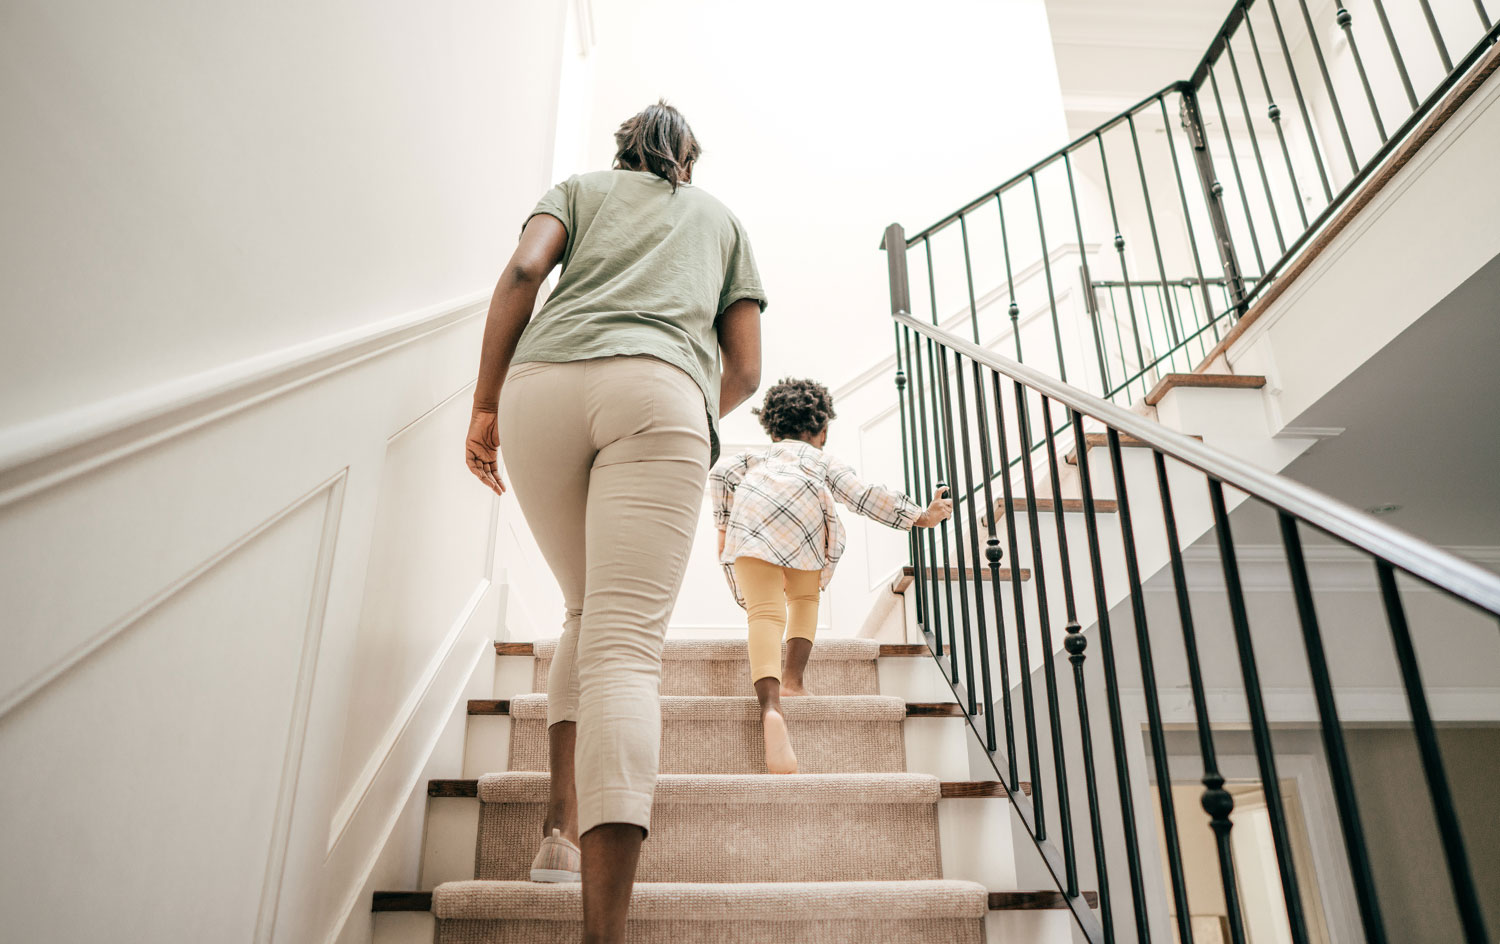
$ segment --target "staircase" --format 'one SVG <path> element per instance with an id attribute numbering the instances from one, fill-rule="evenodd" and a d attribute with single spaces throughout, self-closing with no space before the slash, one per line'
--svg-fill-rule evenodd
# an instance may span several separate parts
<path id="1" fill-rule="evenodd" d="M 995 941 L 1020 933 L 1037 942 L 1070 939 L 1061 894 L 1016 888 L 1005 789 L 996 781 L 969 779 L 966 724 L 960 706 L 932 698 L 943 686 L 923 647 L 847 639 L 825 639 L 814 648 L 807 684 L 817 695 L 784 701 L 802 772 L 794 776 L 767 775 L 744 643 L 669 638 L 663 657 L 661 778 L 631 908 L 630 940 L 667 943 L 861 941 L 910 944 Z M 525 880 L 539 838 L 548 787 L 544 687 L 556 643 L 497 643 L 496 693 L 511 696 L 468 703 L 467 779 L 431 781 L 421 891 L 377 892 L 375 940 L 381 944 L 515 944 L 576 939 L 581 931 L 579 885 L 541 885 Z"/>

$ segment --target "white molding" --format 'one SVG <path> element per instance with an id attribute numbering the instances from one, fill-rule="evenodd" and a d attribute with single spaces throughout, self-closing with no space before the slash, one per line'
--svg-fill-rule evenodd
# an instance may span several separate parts
<path id="1" fill-rule="evenodd" d="M 1367 552 L 1341 545 L 1303 544 L 1303 553 L 1314 589 L 1320 592 L 1375 592 L 1378 588 L 1371 556 Z M 1279 545 L 1238 545 L 1235 550 L 1242 586 L 1247 592 L 1292 592 L 1284 548 Z M 1187 581 L 1192 590 L 1224 590 L 1225 584 L 1219 554 L 1215 548 L 1190 546 L 1182 551 Z M 1448 546 L 1441 549 L 1479 565 L 1489 567 L 1500 566 L 1500 546 Z M 1144 588 L 1149 593 L 1175 593 L 1170 583 L 1153 581 Z M 1437 592 L 1422 581 L 1403 585 L 1402 592 Z"/>
<path id="2" fill-rule="evenodd" d="M 1319 440 L 1333 438 L 1343 434 L 1347 428 L 1342 427 L 1289 426 L 1282 426 L 1279 432 L 1275 433 L 1273 438 L 1284 439 L 1315 439 Z"/>
<path id="3" fill-rule="evenodd" d="M 1461 108 L 1461 117 L 1444 125 L 1418 152 L 1414 160 L 1398 172 L 1395 179 L 1378 193 L 1359 213 L 1353 222 L 1334 238 L 1332 243 L 1294 282 L 1263 316 L 1255 320 L 1222 356 L 1231 370 L 1241 354 L 1248 351 L 1296 306 L 1298 300 L 1339 261 L 1382 216 L 1391 208 L 1500 96 L 1500 82 L 1490 81 Z"/>
<path id="4" fill-rule="evenodd" d="M 331 821 L 327 847 L 329 854 L 336 847 L 367 797 L 382 769 L 421 708 L 446 662 L 463 638 L 469 624 L 493 583 L 487 575 L 479 580 L 419 679 L 372 752 L 368 761 L 336 810 Z"/>
<path id="5" fill-rule="evenodd" d="M 153 611 L 303 506 L 336 488 L 341 491 L 348 472 L 346 467 L 286 505 L 189 570 L 144 601 L 58 657 L 9 692 L 0 693 L 0 720 L 6 716 L 61 676 L 109 642 L 137 625 Z"/>
<path id="6" fill-rule="evenodd" d="M 385 353 L 482 313 L 488 293 L 475 292 L 409 313 L 231 363 L 0 430 L 0 507 L 292 390 Z"/>
<path id="7" fill-rule="evenodd" d="M 1410 708 L 1403 688 L 1395 686 L 1338 686 L 1335 691 L 1335 703 L 1341 723 L 1409 723 Z M 1459 686 L 1455 687 L 1430 687 L 1425 690 L 1435 722 L 1500 722 L 1500 687 Z M 1267 687 L 1262 690 L 1266 713 L 1272 725 L 1318 723 L 1319 717 L 1316 699 L 1310 687 Z M 1214 727 L 1244 725 L 1250 723 L 1242 687 L 1210 688 L 1204 692 L 1209 717 Z M 1174 687 L 1157 692 L 1163 724 L 1196 724 L 1197 718 L 1190 689 Z M 1122 701 L 1129 703 L 1131 715 L 1144 724 L 1146 717 L 1142 689 L 1122 689 Z"/>
<path id="8" fill-rule="evenodd" d="M 342 525 L 343 498 L 346 475 L 342 471 L 328 487 L 324 524 L 315 566 L 315 575 L 287 738 L 270 845 L 254 939 L 259 944 L 268 944 L 274 937 L 275 922 L 285 876 L 292 825 L 311 710 L 312 697 L 332 578 L 334 558 Z"/>

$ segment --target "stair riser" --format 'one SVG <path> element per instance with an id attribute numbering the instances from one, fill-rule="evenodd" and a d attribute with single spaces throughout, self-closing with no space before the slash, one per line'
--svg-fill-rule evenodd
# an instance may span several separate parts
<path id="1" fill-rule="evenodd" d="M 1018 888 L 1011 850 L 1011 818 L 1008 801 L 1002 797 L 939 799 L 935 805 L 936 831 L 923 832 L 911 840 L 911 846 L 936 843 L 942 877 L 976 882 L 995 892 Z M 478 798 L 430 798 L 425 838 L 421 888 L 428 891 L 442 882 L 475 879 L 477 863 L 486 853 L 479 847 L 482 806 Z M 883 810 L 880 818 L 853 817 L 855 821 L 871 820 L 879 834 L 863 829 L 857 840 L 828 834 L 828 822 L 841 822 L 841 833 L 853 830 L 848 816 L 832 819 L 832 805 L 819 805 L 810 832 L 801 833 L 845 850 L 836 854 L 823 852 L 809 881 L 837 880 L 828 868 L 828 862 L 845 854 L 863 856 L 894 836 L 892 822 L 914 811 L 934 809 L 926 805 L 907 808 L 889 804 L 868 804 Z M 497 859 L 521 860 L 527 869 L 541 834 L 539 812 L 521 810 L 531 820 L 511 842 L 520 851 L 501 849 Z M 745 846 L 719 840 L 726 819 L 738 814 L 739 806 L 701 828 L 715 854 L 734 855 Z M 687 821 L 666 816 L 659 805 L 655 815 L 661 822 L 643 848 L 643 867 L 669 837 L 667 831 Z M 777 819 L 768 828 L 797 837 L 797 833 Z M 884 877 L 873 870 L 862 872 L 855 880 L 872 880 Z M 741 831 L 741 827 L 730 824 L 729 831 Z M 791 810 L 789 817 L 801 816 L 800 811 Z M 533 804 L 515 804 L 513 808 L 520 809 Z M 771 878 L 766 881 L 795 880 L 788 878 Z"/>
<path id="2" fill-rule="evenodd" d="M 658 802 L 653 810 L 651 834 L 642 851 L 637 880 L 647 882 L 757 882 L 913 880 L 943 878 L 938 845 L 937 809 L 935 803 L 665 804 Z M 539 803 L 484 803 L 481 810 L 475 871 L 479 879 L 526 880 L 540 832 L 546 805 Z"/>
<path id="3" fill-rule="evenodd" d="M 930 919 L 901 921 L 855 920 L 843 918 L 831 921 L 768 922 L 764 921 L 629 921 L 626 938 L 633 944 L 820 944 L 824 942 L 858 941 L 862 944 L 982 944 L 984 939 L 982 919 Z M 524 920 L 492 921 L 481 920 L 438 920 L 435 944 L 550 944 L 581 939 L 581 922 Z"/>
<path id="4" fill-rule="evenodd" d="M 678 695 L 705 696 L 744 695 L 754 692 L 747 658 L 733 661 L 713 660 L 664 660 L 660 693 L 665 696 Z M 806 684 L 810 690 L 821 695 L 879 694 L 877 669 L 874 660 L 814 660 L 807 665 Z M 547 692 L 548 673 L 552 664 L 550 659 L 536 659 L 531 691 Z"/>
<path id="5" fill-rule="evenodd" d="M 875 772 L 904 772 L 906 756 L 901 722 L 798 719 L 791 720 L 793 744 L 801 773 Z M 662 727 L 660 773 L 709 774 L 766 773 L 762 727 L 759 721 L 727 720 L 664 721 Z M 548 769 L 545 719 L 536 718 L 511 719 L 509 770 L 544 771 Z"/>
<path id="6" fill-rule="evenodd" d="M 961 717 L 908 718 L 900 723 L 871 723 L 864 728 L 888 724 L 900 732 L 887 732 L 883 737 L 896 740 L 904 754 L 894 767 L 877 769 L 862 757 L 855 758 L 854 766 L 833 770 L 813 770 L 810 758 L 805 758 L 803 727 L 811 723 L 792 721 L 793 744 L 804 772 L 906 772 L 930 774 L 944 780 L 971 780 L 968 756 L 969 730 Z M 476 778 L 485 774 L 513 770 L 546 770 L 543 724 L 539 719 L 520 722 L 530 727 L 524 736 L 533 740 L 513 767 L 511 760 L 513 719 L 505 716 L 469 716 L 463 777 Z M 660 773 L 764 773 L 763 747 L 758 723 L 738 723 L 738 737 L 749 740 L 749 748 L 742 744 L 740 758 L 746 750 L 759 752 L 758 769 L 714 770 L 671 770 L 663 763 Z M 829 727 L 845 722 L 819 722 Z"/>

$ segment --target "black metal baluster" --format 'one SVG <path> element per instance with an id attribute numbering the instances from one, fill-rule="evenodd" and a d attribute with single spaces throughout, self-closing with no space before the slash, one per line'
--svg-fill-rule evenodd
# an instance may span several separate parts
<path id="1" fill-rule="evenodd" d="M 1242 112 L 1271 217 L 1280 253 L 1285 254 L 1286 245 L 1263 157 L 1248 107 L 1244 86 L 1233 50 L 1233 43 L 1226 37 L 1224 46 L 1230 66 Z M 1228 132 L 1226 120 L 1226 136 Z"/>
<path id="2" fill-rule="evenodd" d="M 1110 626 L 1108 597 L 1106 592 L 1096 511 L 1085 439 L 1084 447 L 1079 450 L 1080 486 L 1101 647 L 1106 699 L 1121 811 L 1121 824 L 1126 850 L 1126 861 L 1131 893 L 1137 941 L 1148 944 L 1151 939 L 1144 887 L 1139 841 L 1136 828 L 1133 790 L 1130 777 L 1114 650 Z M 1081 428 L 1081 416 L 1075 411 L 1075 428 Z"/>
<path id="3" fill-rule="evenodd" d="M 910 382 L 909 423 L 914 443 L 920 443 L 922 451 L 921 457 L 914 451 L 912 460 L 915 494 L 920 500 L 930 494 L 930 464 L 925 457 L 929 445 L 924 436 L 918 436 L 919 419 L 922 415 L 920 389 L 920 353 L 914 356 L 913 351 L 920 350 L 917 337 L 909 328 L 904 328 L 906 340 L 906 369 Z M 936 566 L 931 557 L 931 531 L 927 528 L 925 534 L 913 528 L 913 542 L 916 549 L 912 585 L 915 589 L 919 616 L 919 627 L 924 634 L 934 626 L 933 604 L 926 577 L 929 569 Z M 925 431 L 925 417 L 921 426 Z"/>
<path id="4" fill-rule="evenodd" d="M 1236 310 L 1242 316 L 1246 309 L 1246 293 L 1222 196 L 1224 188 L 1218 180 L 1210 151 L 1207 131 L 1196 93 L 1191 85 L 1184 83 L 1178 87 L 1181 110 L 1181 123 L 1188 138 L 1224 275 L 1233 297 Z"/>
<path id="5" fill-rule="evenodd" d="M 1126 120 L 1130 134 L 1137 165 L 1147 217 L 1161 281 L 1164 285 L 1167 279 L 1145 171 L 1133 114 L 1127 112 Z M 1176 327 L 1173 323 L 1174 312 L 1168 301 L 1166 314 L 1172 343 L 1176 344 L 1178 340 Z"/>
<path id="6" fill-rule="evenodd" d="M 1476 10 L 1485 31 L 1491 30 L 1492 24 L 1483 3 L 1482 0 L 1473 0 Z"/>
<path id="7" fill-rule="evenodd" d="M 995 469 L 990 454 L 989 423 L 984 423 L 987 432 L 981 439 L 980 461 L 984 466 L 984 505 L 989 511 L 984 522 L 990 535 L 984 544 L 984 558 L 990 565 L 990 590 L 995 601 L 995 650 L 1001 664 L 1001 703 L 1005 713 L 1005 760 L 1012 779 L 1006 784 L 1013 792 L 1020 788 L 1020 775 L 1016 765 L 1016 727 L 1011 710 L 1011 667 L 1010 650 L 1005 643 L 1005 611 L 1001 591 L 1001 539 L 995 536 L 995 495 L 989 485 L 995 480 Z M 994 714 L 991 710 L 986 719 L 990 724 L 990 750 L 995 750 Z M 997 394 L 1001 389 L 1001 381 L 995 371 L 989 371 Z M 974 363 L 975 383 L 980 384 L 980 365 Z M 1019 565 L 1013 556 L 1011 560 L 1011 574 L 1016 575 Z M 977 416 L 984 417 L 984 404 L 974 409 Z"/>
<path id="8" fill-rule="evenodd" d="M 949 553 L 949 529 L 951 525 L 954 539 L 951 546 L 958 561 L 960 581 L 963 575 L 964 559 L 959 517 L 953 517 L 939 524 L 940 538 L 943 548 L 943 577 L 948 610 L 948 654 L 950 661 L 950 682 L 961 687 L 956 637 L 957 628 L 953 603 L 953 571 L 950 566 Z M 948 483 L 957 482 L 951 404 L 948 377 L 947 349 L 939 343 L 934 345 L 935 366 L 934 375 L 938 382 L 938 389 L 934 396 L 935 401 L 941 398 L 942 450 L 938 461 Z M 958 596 L 962 622 L 967 631 L 968 617 L 966 599 L 961 588 Z M 950 487 L 950 493 L 956 508 L 961 497 Z"/>
<path id="9" fill-rule="evenodd" d="M 1453 65 L 1431 6 L 1428 0 L 1419 0 L 1422 10 L 1446 73 L 1452 73 Z"/>
<path id="10" fill-rule="evenodd" d="M 1223 105 L 1214 69 L 1211 64 L 1206 71 L 1215 105 L 1218 112 L 1233 174 L 1239 194 L 1259 272 L 1264 272 L 1266 268 L 1263 259 L 1253 218 L 1251 214 L 1248 197 L 1239 166 L 1235 147 L 1228 125 L 1228 117 Z"/>
<path id="11" fill-rule="evenodd" d="M 1153 449 L 1154 458 L 1168 544 L 1171 570 L 1181 625 L 1203 770 L 1202 782 L 1205 788 L 1201 803 L 1211 820 L 1210 827 L 1214 833 L 1232 944 L 1246 944 L 1231 840 L 1233 797 L 1224 788 L 1225 779 L 1219 771 L 1208 710 L 1179 537 L 1164 458 L 1160 452 Z"/>
<path id="12" fill-rule="evenodd" d="M 1094 136 L 1098 145 L 1106 188 L 1107 200 L 1109 204 L 1114 232 L 1114 243 L 1120 264 L 1121 276 L 1133 334 L 1138 364 L 1144 364 L 1145 359 L 1140 343 L 1140 334 L 1133 302 L 1130 292 L 1130 281 L 1125 260 L 1125 248 L 1126 242 L 1121 231 L 1113 193 L 1107 157 L 1100 133 L 1096 132 Z M 1117 312 L 1115 320 L 1118 327 Z M 1125 355 L 1122 348 L 1122 360 Z"/>
<path id="13" fill-rule="evenodd" d="M 1062 346 L 1059 321 L 1044 225 L 1043 216 L 1035 174 L 1029 175 L 1036 209 L 1042 261 L 1047 289 L 1058 362 L 1059 378 L 1066 383 L 1067 377 L 1065 358 Z"/>
<path id="14" fill-rule="evenodd" d="M 1098 355 L 1100 359 L 1101 393 L 1108 397 L 1109 383 L 1106 370 L 1104 346 L 1093 302 L 1093 288 L 1088 263 L 1087 253 L 1081 228 L 1081 222 L 1069 152 L 1063 151 L 1063 162 L 1067 178 L 1075 226 L 1075 231 L 1082 270 L 1082 279 L 1085 296 L 1085 304 L 1090 316 L 1090 321 Z"/>
<path id="15" fill-rule="evenodd" d="M 1211 308 L 1193 224 L 1191 218 L 1191 210 L 1187 199 L 1178 156 L 1164 97 L 1159 96 L 1158 100 L 1166 136 L 1167 145 L 1171 158 L 1180 199 L 1195 271 L 1199 285 L 1202 290 L 1206 310 Z"/>
<path id="16" fill-rule="evenodd" d="M 1084 669 L 1088 639 L 1077 625 L 1076 618 L 1070 618 L 1070 632 L 1065 638 L 1064 644 L 1072 669 L 1078 718 L 1097 884 L 1103 928 L 1107 944 L 1114 944 L 1114 928 L 1109 889 L 1107 859 L 1104 846 L 1090 718 L 1088 707 Z M 1078 411 L 1069 409 L 1071 424 L 1074 432 L 1075 454 L 1080 465 L 1087 461 L 1087 436 L 1084 430 L 1083 417 Z"/>
<path id="17" fill-rule="evenodd" d="M 1223 494 L 1223 484 L 1209 477 L 1208 486 L 1226 586 L 1226 590 L 1239 658 L 1253 741 L 1276 854 L 1290 931 L 1294 944 L 1310 944 L 1300 889 L 1298 885 L 1274 750 L 1256 663 L 1230 525 Z"/>
<path id="18" fill-rule="evenodd" d="M 1247 11 L 1243 21 L 1245 25 L 1268 104 L 1268 116 L 1276 131 L 1286 166 L 1289 182 L 1293 191 L 1295 204 L 1304 229 L 1308 227 L 1309 223 L 1284 132 L 1280 123 L 1281 111 L 1275 101 L 1255 35 L 1252 19 Z"/>
<path id="19" fill-rule="evenodd" d="M 1001 667 L 1005 724 L 1007 729 L 1007 755 L 1011 777 L 1010 789 L 1018 789 L 1015 776 L 1013 735 L 1010 730 L 1011 710 L 1004 633 L 1005 629 L 998 572 L 1002 558 L 994 526 L 991 481 L 994 472 L 989 443 L 988 413 L 980 363 L 971 360 L 975 405 L 976 433 L 978 437 L 981 457 L 982 490 L 988 515 L 985 554 L 994 602 L 997 645 Z M 994 714 L 994 702 L 988 644 L 983 622 L 984 606 L 983 592 L 984 580 L 979 576 L 978 553 L 975 549 L 975 585 L 976 607 L 980 617 L 979 649 L 986 743 L 987 750 L 993 754 L 997 747 Z M 971 519 L 977 545 L 977 523 Z M 972 515 L 973 503 L 971 496 L 970 507 Z"/>
<path id="20" fill-rule="evenodd" d="M 975 626 L 981 638 L 985 632 L 985 625 L 982 595 L 976 590 L 983 585 L 979 578 L 979 558 L 976 513 L 973 500 L 974 489 L 965 391 L 963 381 L 962 356 L 954 352 L 954 381 L 959 409 L 959 426 L 963 457 L 963 504 L 967 510 L 969 533 L 969 558 L 973 566 L 975 594 Z M 955 519 L 955 534 L 960 580 L 960 596 L 964 633 L 965 690 L 968 712 L 972 718 L 977 712 L 973 657 L 973 637 L 971 630 L 969 607 L 970 583 L 962 530 Z M 954 463 L 952 481 L 958 482 L 958 469 Z"/>
<path id="21" fill-rule="evenodd" d="M 1415 111 L 1418 107 L 1418 100 L 1408 73 L 1395 36 L 1383 6 L 1382 0 L 1373 0 L 1374 7 L 1390 50 L 1410 106 Z"/>
<path id="22" fill-rule="evenodd" d="M 1331 79 L 1311 15 L 1305 0 L 1298 0 L 1313 51 L 1329 96 L 1329 100 L 1338 129 L 1349 159 L 1352 173 L 1359 174 L 1359 163 L 1350 139 L 1337 95 Z"/>
<path id="23" fill-rule="evenodd" d="M 1183 866 L 1172 789 L 1172 781 L 1160 706 L 1142 585 L 1130 511 L 1129 498 L 1118 430 L 1108 426 L 1106 433 L 1113 475 L 1130 598 L 1135 627 L 1144 698 L 1147 712 L 1148 734 L 1152 749 L 1166 850 L 1168 870 L 1177 917 L 1178 937 L 1181 944 L 1192 944 L 1191 915 Z"/>
<path id="24" fill-rule="evenodd" d="M 1336 21 L 1344 32 L 1371 111 L 1378 135 L 1383 144 L 1388 136 L 1381 118 L 1377 101 L 1370 84 L 1352 29 L 1352 16 L 1341 3 L 1336 12 Z"/>
<path id="25" fill-rule="evenodd" d="M 1322 159 L 1308 109 L 1296 74 L 1296 70 L 1274 0 L 1267 0 L 1275 28 L 1287 67 L 1288 74 L 1301 112 L 1309 143 L 1327 200 L 1332 202 L 1332 191 Z"/>
<path id="26" fill-rule="evenodd" d="M 903 477 L 905 494 L 920 494 L 920 485 L 912 470 L 916 463 L 916 441 L 914 435 L 908 438 L 907 375 L 903 367 L 903 354 L 908 364 L 907 341 L 903 338 L 910 333 L 897 323 L 893 322 L 896 335 L 896 366 L 895 383 L 897 390 L 899 417 L 902 439 Z M 915 591 L 915 607 L 919 627 L 925 625 L 924 603 L 921 592 L 922 584 L 920 576 L 922 568 L 920 533 L 915 529 L 908 531 L 909 559 L 915 576 L 912 585 Z"/>
<path id="27" fill-rule="evenodd" d="M 1455 898 L 1466 941 L 1470 944 L 1482 944 L 1491 940 L 1485 930 L 1478 893 L 1462 836 L 1462 832 L 1422 680 L 1416 653 L 1391 565 L 1377 558 L 1375 567 L 1413 724 L 1413 728 Z"/>
<path id="28" fill-rule="evenodd" d="M 1028 453 L 1021 456 L 1023 481 L 1027 496 L 1026 513 L 1031 536 L 1033 571 L 1037 609 L 1038 638 L 1043 651 L 1043 667 L 1058 806 L 1058 821 L 1061 832 L 1067 890 L 1069 897 L 1077 894 L 1077 875 L 1065 762 L 1050 624 L 1051 619 L 1046 593 L 1045 565 L 1031 457 Z M 1023 441 L 1028 443 L 1032 440 L 1025 386 L 1014 384 L 1019 431 Z M 1044 419 L 1046 439 L 1049 444 L 1053 441 L 1050 423 Z M 1052 501 L 1060 512 L 1062 500 L 1055 490 Z"/>
<path id="29" fill-rule="evenodd" d="M 1008 235 L 1003 207 L 1003 191 L 995 195 L 1001 230 L 1003 255 L 1005 264 L 1009 299 L 1008 313 L 1011 323 L 1017 362 L 1024 362 L 1019 329 L 1019 307 L 1016 299 L 1011 260 L 1008 245 Z"/>
<path id="30" fill-rule="evenodd" d="M 1040 765 L 1036 734 L 1035 707 L 1026 627 L 1024 594 L 1020 579 L 1021 573 L 1015 522 L 1015 504 L 1011 480 L 1009 451 L 1003 401 L 998 374 L 992 375 L 1000 464 L 999 476 L 1002 486 L 1003 515 L 1007 532 L 1009 559 L 1011 563 L 1013 599 L 1023 712 L 1028 758 L 1028 775 L 1032 785 L 1032 799 L 1035 823 L 1034 837 L 1041 842 L 1046 836 L 1044 809 L 1045 787 L 1039 775 Z M 1040 561 L 1032 560 L 1032 578 L 1041 570 Z M 1023 439 L 1021 445 L 1021 461 L 1026 462 L 1027 448 Z M 992 519 L 1002 513 L 993 505 L 989 513 Z"/>
<path id="31" fill-rule="evenodd" d="M 942 537 L 942 563 L 944 576 L 948 565 L 945 529 L 928 529 L 928 557 L 931 572 L 926 576 L 930 583 L 930 598 L 935 618 L 928 627 L 932 634 L 934 655 L 940 659 L 944 655 L 942 598 L 939 593 L 938 544 Z M 936 442 L 940 434 L 936 419 L 937 393 L 933 391 L 932 440 L 927 440 L 927 423 L 929 419 L 926 404 L 926 385 L 923 381 L 922 359 L 919 351 L 917 366 L 919 402 L 922 408 L 923 441 Z M 924 237 L 933 325 L 937 325 L 939 318 L 937 310 L 933 264 L 930 240 Z M 935 478 L 931 471 L 930 444 L 924 450 L 924 467 L 929 488 L 935 490 L 939 476 Z M 931 339 L 926 339 L 926 360 L 930 373 L 934 362 Z M 947 620 L 951 628 L 952 619 L 951 590 L 947 597 Z"/>
<path id="32" fill-rule="evenodd" d="M 1313 691 L 1317 702 L 1323 743 L 1366 940 L 1370 944 L 1383 944 L 1387 940 L 1378 905 L 1378 896 L 1364 833 L 1358 811 L 1355 789 L 1335 700 L 1333 684 L 1316 612 L 1296 520 L 1285 512 L 1279 512 L 1278 516 L 1307 656 Z"/>

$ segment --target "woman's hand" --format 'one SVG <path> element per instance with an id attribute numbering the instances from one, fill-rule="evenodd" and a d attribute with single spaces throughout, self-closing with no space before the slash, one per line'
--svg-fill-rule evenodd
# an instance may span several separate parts
<path id="1" fill-rule="evenodd" d="M 948 486 L 941 486 L 936 491 L 932 500 L 925 511 L 914 521 L 913 527 L 934 527 L 952 516 L 953 506 L 951 499 L 943 497 L 948 491 Z"/>
<path id="2" fill-rule="evenodd" d="M 498 495 L 504 495 L 506 488 L 498 473 L 497 455 L 498 443 L 497 413 L 475 409 L 472 414 L 465 448 L 467 465 L 476 477 Z"/>

